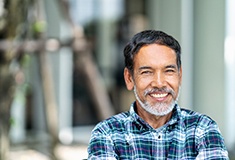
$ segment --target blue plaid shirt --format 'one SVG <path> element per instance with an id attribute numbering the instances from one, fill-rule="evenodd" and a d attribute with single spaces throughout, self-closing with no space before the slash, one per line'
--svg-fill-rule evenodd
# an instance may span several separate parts
<path id="1" fill-rule="evenodd" d="M 137 115 L 134 110 L 135 102 L 131 106 L 130 111 L 121 113 L 101 122 L 93 129 L 88 149 L 89 159 L 136 159 L 142 160 L 147 159 L 155 159 L 159 160 L 172 159 L 213 159 L 229 159 L 222 135 L 221 134 L 216 123 L 209 117 L 190 110 L 182 109 L 177 105 L 175 107 L 173 111 L 173 115 L 169 122 L 157 129 L 153 128 Z"/>

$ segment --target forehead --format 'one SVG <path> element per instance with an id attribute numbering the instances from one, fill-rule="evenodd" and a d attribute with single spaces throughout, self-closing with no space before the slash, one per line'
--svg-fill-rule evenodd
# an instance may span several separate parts
<path id="1" fill-rule="evenodd" d="M 176 59 L 176 54 L 174 50 L 166 46 L 157 44 L 152 44 L 144 46 L 143 46 L 135 56 L 134 59 L 134 64 L 137 65 L 171 65 L 175 65 L 177 64 Z"/>

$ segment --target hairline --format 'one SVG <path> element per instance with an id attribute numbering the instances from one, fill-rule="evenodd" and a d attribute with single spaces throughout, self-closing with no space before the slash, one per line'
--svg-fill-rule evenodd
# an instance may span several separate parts
<path id="1" fill-rule="evenodd" d="M 180 62 L 178 66 L 178 59 L 177 61 L 178 57 L 177 59 L 178 55 L 177 52 L 172 48 L 158 40 L 156 40 L 156 41 L 152 43 L 148 43 L 144 44 L 136 50 L 133 54 L 133 63 L 132 70 L 127 67 L 126 67 L 133 77 L 134 71 L 135 57 L 143 47 L 148 46 L 154 44 L 165 46 L 173 50 L 176 56 L 176 64 L 179 71 L 181 67 L 181 63 Z"/>

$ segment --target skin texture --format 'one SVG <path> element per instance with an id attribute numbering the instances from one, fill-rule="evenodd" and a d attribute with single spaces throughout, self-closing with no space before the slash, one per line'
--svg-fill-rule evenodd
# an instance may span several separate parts
<path id="1" fill-rule="evenodd" d="M 135 87 L 135 91 L 137 98 L 136 104 L 137 106 L 136 110 L 138 115 L 142 118 L 154 128 L 158 128 L 165 124 L 171 117 L 172 113 L 172 107 L 177 99 L 179 94 L 179 89 L 181 84 L 182 78 L 182 68 L 178 68 L 176 61 L 176 53 L 170 48 L 166 46 L 157 44 L 149 44 L 151 45 L 146 45 L 141 48 L 134 58 L 134 70 L 133 75 L 126 67 L 124 70 L 124 77 L 126 84 L 127 90 L 133 90 Z M 144 103 L 146 107 L 151 108 L 151 112 L 146 110 L 143 106 Z"/>

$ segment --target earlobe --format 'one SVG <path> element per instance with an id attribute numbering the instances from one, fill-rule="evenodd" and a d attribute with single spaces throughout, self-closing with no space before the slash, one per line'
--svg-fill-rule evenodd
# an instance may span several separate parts
<path id="1" fill-rule="evenodd" d="M 129 90 L 133 90 L 134 86 L 134 83 L 132 75 L 128 69 L 126 67 L 124 70 L 124 77 L 127 89 Z"/>

